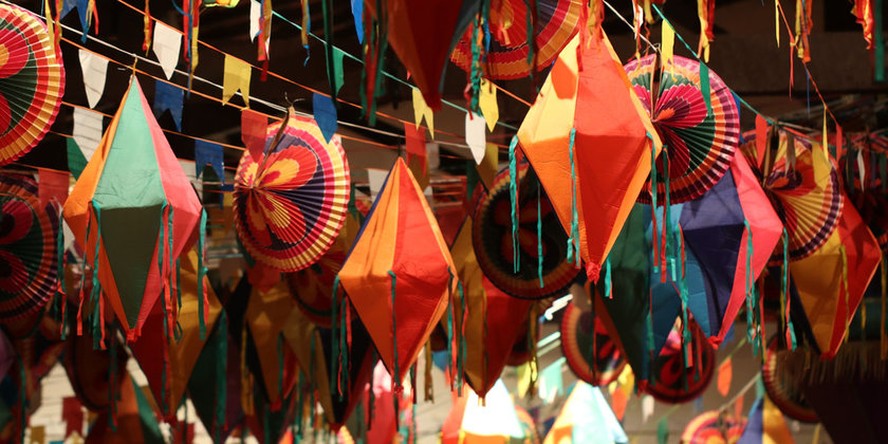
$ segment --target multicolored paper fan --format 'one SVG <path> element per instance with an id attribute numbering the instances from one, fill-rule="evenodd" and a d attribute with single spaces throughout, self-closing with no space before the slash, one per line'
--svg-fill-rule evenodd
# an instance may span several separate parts
<path id="1" fill-rule="evenodd" d="M 765 358 L 762 367 L 762 380 L 769 398 L 779 409 L 785 415 L 796 420 L 808 423 L 817 423 L 819 420 L 816 412 L 806 401 L 803 388 L 798 383 L 799 375 L 789 372 L 783 363 L 785 359 L 781 359 L 781 354 L 789 353 L 791 352 L 778 350 L 778 338 L 775 334 L 769 342 L 765 354 Z"/>
<path id="2" fill-rule="evenodd" d="M 478 262 L 484 274 L 496 287 L 512 296 L 525 299 L 543 299 L 555 294 L 563 294 L 581 270 L 566 260 L 567 237 L 552 206 L 534 173 L 527 163 L 520 163 L 516 177 L 518 181 L 518 233 L 520 264 L 519 271 L 515 274 L 512 241 L 512 230 L 509 170 L 505 169 L 498 173 L 488 194 L 479 200 L 474 213 L 473 242 Z M 541 236 L 543 256 L 541 287 L 538 265 L 538 242 L 537 229 L 538 219 L 541 224 Z M 538 202 L 541 211 L 537 215 Z"/>
<path id="3" fill-rule="evenodd" d="M 689 422 L 681 436 L 681 442 L 688 444 L 721 444 L 736 443 L 742 435 L 747 422 L 747 418 L 738 418 L 730 416 L 726 413 L 713 410 L 702 413 Z"/>
<path id="4" fill-rule="evenodd" d="M 646 387 L 645 391 L 659 401 L 674 404 L 686 402 L 695 398 L 703 393 L 712 379 L 715 369 L 715 353 L 707 338 L 695 321 L 690 321 L 689 326 L 692 336 L 691 343 L 686 347 L 686 351 L 689 355 L 685 358 L 688 364 L 693 364 L 686 367 L 682 349 L 681 334 L 677 329 L 673 329 L 668 336 L 665 344 L 658 357 L 653 362 L 652 369 L 655 374 L 653 382 Z"/>
<path id="5" fill-rule="evenodd" d="M 596 386 L 606 385 L 615 380 L 621 373 L 627 362 L 616 343 L 609 335 L 603 324 L 591 310 L 583 309 L 572 302 L 566 307 L 561 324 L 561 348 L 568 364 L 572 371 L 582 380 Z"/>
<path id="6" fill-rule="evenodd" d="M 824 244 L 838 226 L 843 206 L 843 201 L 835 168 L 822 150 L 804 139 L 796 137 L 782 130 L 779 135 L 779 145 L 770 152 L 770 164 L 765 161 L 766 171 L 759 167 L 757 172 L 763 176 L 763 186 L 780 218 L 784 221 L 789 240 L 789 259 L 793 261 L 808 257 Z M 751 165 L 759 165 L 755 157 L 755 134 L 749 134 L 744 137 L 745 143 L 741 151 L 746 155 Z M 782 254 L 775 252 L 771 261 L 782 261 Z"/>
<path id="7" fill-rule="evenodd" d="M 665 202 L 666 191 L 664 159 L 668 157 L 669 195 L 672 203 L 682 203 L 699 197 L 716 184 L 730 166 L 740 136 L 739 112 L 732 92 L 718 75 L 709 71 L 710 98 L 706 100 L 702 89 L 699 62 L 674 55 L 672 64 L 662 67 L 659 76 L 655 75 L 657 55 L 650 55 L 630 62 L 624 66 L 633 87 L 642 104 L 650 113 L 652 121 L 662 140 L 666 152 L 659 157 L 657 174 L 660 179 L 657 185 L 658 202 Z M 651 184 L 650 179 L 638 200 L 644 203 L 651 203 Z"/>
<path id="8" fill-rule="evenodd" d="M 9 164 L 28 152 L 43 138 L 54 121 L 64 95 L 65 75 L 62 58 L 56 55 L 56 47 L 43 21 L 25 9 L 14 5 L 4 4 L 0 6 L 0 51 L 3 55 L 3 61 L 0 65 L 0 165 Z"/>
<path id="9" fill-rule="evenodd" d="M 58 226 L 58 210 L 53 204 L 41 205 L 36 182 L 25 176 L 0 175 L 0 322 L 19 318 L 34 313 L 44 307 L 49 298 L 56 293 L 57 279 L 57 260 L 56 241 Z"/>
<path id="10" fill-rule="evenodd" d="M 532 68 L 536 71 L 549 67 L 567 43 L 577 32 L 582 5 L 579 0 L 543 0 L 536 2 L 537 7 L 535 37 L 534 60 L 527 60 L 531 49 L 528 43 L 528 32 L 527 28 L 528 4 L 525 0 L 493 0 L 490 7 L 491 42 L 486 51 L 486 63 L 482 62 L 485 76 L 490 79 L 512 80 L 529 76 Z M 472 27 L 470 26 L 458 42 L 451 55 L 451 61 L 464 70 L 470 73 L 472 62 Z"/>
<path id="11" fill-rule="evenodd" d="M 282 131 L 280 123 L 269 126 L 266 139 L 266 155 L 256 160 L 245 150 L 236 174 L 233 208 L 235 215 L 235 224 L 240 240 L 253 259 L 285 272 L 299 271 L 316 262 L 333 245 L 346 218 L 350 186 L 348 163 L 339 136 L 334 136 L 328 144 L 314 119 L 296 116 L 291 108 Z"/>

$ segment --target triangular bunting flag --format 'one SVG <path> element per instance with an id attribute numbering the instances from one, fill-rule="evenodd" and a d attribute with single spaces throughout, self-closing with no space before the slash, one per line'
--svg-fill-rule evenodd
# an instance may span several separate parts
<path id="1" fill-rule="evenodd" d="M 163 113 L 168 110 L 176 126 L 177 130 L 181 131 L 182 123 L 182 115 L 184 103 L 184 90 L 164 81 L 158 80 L 155 86 L 155 94 L 153 106 L 153 111 L 158 120 Z"/>

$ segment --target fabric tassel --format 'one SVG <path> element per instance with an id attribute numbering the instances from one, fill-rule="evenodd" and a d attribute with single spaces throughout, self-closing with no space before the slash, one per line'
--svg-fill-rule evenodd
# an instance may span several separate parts
<path id="1" fill-rule="evenodd" d="M 202 208 L 199 229 L 197 262 L 197 293 L 199 305 L 198 311 L 199 317 L 199 329 L 201 342 L 206 339 L 206 320 L 209 303 L 207 293 L 203 283 L 208 270 L 204 263 L 206 251 L 206 239 L 207 217 L 206 210 Z"/>
<path id="2" fill-rule="evenodd" d="M 425 359 L 424 372 L 424 402 L 434 402 L 434 390 L 432 377 L 433 357 L 433 352 L 431 346 L 431 341 L 427 341 L 424 348 Z"/>
<path id="3" fill-rule="evenodd" d="M 310 57 L 310 48 L 308 38 L 308 36 L 311 31 L 311 23 L 310 2 L 307 0 L 301 0 L 302 21 L 301 25 L 301 43 L 306 52 L 306 57 L 303 64 L 307 66 Z"/>
<path id="4" fill-rule="evenodd" d="M 652 291 L 649 290 L 647 313 L 646 314 L 646 341 L 648 356 L 648 365 L 651 366 L 655 358 L 654 354 L 655 348 L 653 317 L 653 296 Z M 655 372 L 651 372 L 647 368 L 648 374 L 648 379 L 651 384 L 653 384 L 655 380 Z"/>
<path id="5" fill-rule="evenodd" d="M 568 237 L 567 252 L 567 262 L 573 262 L 578 268 L 581 261 L 579 230 L 577 199 L 577 187 L 575 163 L 575 146 L 576 128 L 572 127 L 569 140 L 569 158 L 571 173 L 571 219 L 570 232 Z"/>
<path id="6" fill-rule="evenodd" d="M 651 133 L 647 132 L 646 134 L 649 140 L 651 148 L 651 171 L 650 175 L 651 187 L 650 185 L 651 193 L 652 233 L 653 255 L 655 259 L 653 262 L 653 270 L 655 274 L 660 274 L 659 258 L 661 253 L 660 251 L 659 232 L 657 224 L 658 191 L 659 192 L 657 167 L 656 162 L 657 156 L 656 147 L 653 141 L 653 137 Z M 646 6 L 649 7 L 649 0 L 646 0 Z"/>
<path id="7" fill-rule="evenodd" d="M 515 149 L 518 143 L 517 135 L 512 137 L 509 147 L 509 176 L 510 178 L 509 189 L 511 216 L 512 249 L 513 255 L 513 273 L 518 274 L 520 267 L 520 252 L 518 236 L 518 203 L 517 170 L 517 162 Z"/>
<path id="8" fill-rule="evenodd" d="M 339 284 L 340 286 L 339 275 L 334 278 L 331 311 L 331 325 L 330 329 L 331 341 L 331 359 L 336 361 L 329 363 L 329 384 L 336 384 L 336 393 L 341 395 L 341 388 L 339 385 L 339 373 L 341 370 L 341 362 L 340 345 L 338 324 L 340 321 L 339 310 L 340 306 L 339 297 Z"/>
<path id="9" fill-rule="evenodd" d="M 60 216 L 56 239 L 57 259 L 57 285 L 54 305 L 56 306 L 55 312 L 58 317 L 60 338 L 63 342 L 67 337 L 65 317 L 66 312 L 67 298 L 65 288 L 65 276 L 64 261 L 65 257 L 64 240 L 64 221 Z"/>
<path id="10" fill-rule="evenodd" d="M 142 51 L 147 54 L 150 48 L 152 37 L 151 15 L 150 10 L 150 0 L 144 0 L 143 25 L 143 36 Z"/>
<path id="11" fill-rule="evenodd" d="M 667 267 L 671 275 L 674 282 L 675 280 L 674 259 L 669 255 L 674 255 L 674 251 L 673 238 L 669 235 L 671 232 L 671 214 L 669 156 L 665 148 L 662 152 L 664 169 L 664 201 L 663 234 L 664 243 L 662 253 L 662 260 L 661 264 L 662 268 L 661 278 L 661 282 L 665 283 L 666 279 Z"/>
<path id="12" fill-rule="evenodd" d="M 454 389 L 454 382 L 456 377 L 455 372 L 457 367 L 456 362 L 456 354 L 455 352 L 457 348 L 454 342 L 455 338 L 454 332 L 455 308 L 455 302 L 452 293 L 449 298 L 449 303 L 446 311 L 447 337 L 447 370 L 450 376 L 450 383 L 451 393 Z M 452 270 L 448 267 L 449 278 L 448 289 L 452 289 L 452 285 L 454 277 Z"/>
<path id="13" fill-rule="evenodd" d="M 170 278 L 170 283 L 166 290 L 171 305 L 172 303 L 172 295 L 169 294 L 173 287 L 173 278 L 176 274 L 172 272 L 176 264 L 176 259 L 174 255 L 174 207 L 168 204 L 167 228 L 168 232 L 167 239 L 167 246 L 166 257 L 168 261 L 168 270 Z M 174 327 L 173 336 L 177 342 L 181 337 L 181 327 L 178 322 L 178 307 L 181 307 L 181 301 L 178 301 L 178 305 L 173 307 L 170 313 L 172 317 L 170 325 Z"/>
<path id="14" fill-rule="evenodd" d="M 332 0 L 321 0 L 323 19 L 324 42 L 326 57 L 326 64 L 328 80 L 334 104 L 338 109 L 338 103 L 335 99 L 338 93 L 336 86 L 336 76 L 334 58 L 334 28 L 333 24 L 334 18 L 334 6 Z"/>
<path id="15" fill-rule="evenodd" d="M 20 384 L 19 388 L 20 420 L 20 438 L 19 443 L 25 443 L 25 434 L 27 426 L 29 422 L 28 416 L 28 400 L 27 396 L 28 388 L 28 374 L 26 370 L 25 360 L 21 359 L 19 362 L 19 372 Z"/>
<path id="16" fill-rule="evenodd" d="M 679 292 L 678 290 L 681 305 L 683 357 L 684 361 L 684 368 L 688 368 L 687 353 L 685 349 L 693 344 L 690 331 L 689 322 L 688 293 L 686 277 L 686 271 L 684 266 L 686 255 L 683 237 L 683 233 L 680 227 L 676 228 L 678 247 L 677 249 L 680 254 L 681 265 L 678 282 Z M 673 269 L 676 267 L 673 264 Z"/>
<path id="17" fill-rule="evenodd" d="M 470 30 L 472 59 L 469 74 L 469 80 L 465 92 L 466 97 L 470 114 L 480 114 L 480 94 L 482 71 L 481 65 L 483 38 L 483 32 L 481 29 L 483 21 L 482 14 L 477 14 L 475 18 L 472 22 Z M 483 4 L 490 4 L 484 0 Z"/>
<path id="18" fill-rule="evenodd" d="M 214 430 L 215 442 L 221 442 L 222 434 L 226 424 L 227 386 L 228 324 L 227 316 L 225 310 L 222 310 L 218 319 L 217 334 L 220 335 L 218 352 L 219 356 L 215 361 L 216 369 L 215 380 L 216 386 L 215 419 Z"/>
<path id="19" fill-rule="evenodd" d="M 537 219 L 536 223 L 537 245 L 537 269 L 540 289 L 544 287 L 543 266 L 544 260 L 542 238 L 542 223 L 541 219 L 542 215 L 541 210 L 541 194 L 542 183 L 537 183 Z"/>
<path id="20" fill-rule="evenodd" d="M 303 429 L 305 405 L 304 394 L 306 390 L 304 378 L 304 374 L 301 368 L 298 369 L 297 384 L 297 410 L 295 415 L 293 415 L 293 422 L 291 426 L 294 442 L 298 443 L 303 435 Z M 309 342 L 313 344 L 313 340 Z"/>
<path id="21" fill-rule="evenodd" d="M 610 255 L 605 260 L 604 288 L 604 295 L 609 299 L 613 298 L 612 286 L 611 265 Z"/>
<path id="22" fill-rule="evenodd" d="M 240 361 L 241 383 L 241 400 L 242 408 L 245 414 L 252 414 L 254 410 L 252 396 L 253 388 L 252 379 L 249 372 L 246 361 L 247 349 L 247 330 L 246 325 L 244 325 L 241 332 L 241 352 Z"/>
<path id="23" fill-rule="evenodd" d="M 344 399 L 343 387 L 348 387 L 348 371 L 349 373 L 347 336 L 348 326 L 348 309 L 346 299 L 343 295 L 341 299 L 341 317 L 339 327 L 339 337 L 340 341 L 339 354 L 339 379 L 337 383 L 340 401 Z"/>
<path id="24" fill-rule="evenodd" d="M 783 230 L 783 243 L 784 247 L 783 256 L 784 266 L 782 280 L 783 293 L 785 297 L 785 306 L 783 314 L 785 319 L 787 347 L 791 350 L 795 350 L 797 346 L 797 341 L 791 315 L 791 298 L 788 292 L 790 288 L 789 285 L 789 274 L 788 265 L 789 261 L 788 244 L 789 243 L 788 234 L 785 228 Z"/>
<path id="25" fill-rule="evenodd" d="M 91 331 L 93 338 L 93 348 L 97 349 L 101 347 L 104 348 L 102 341 L 104 333 L 99 331 L 103 326 L 103 319 L 101 319 L 101 285 L 99 279 L 100 257 L 101 231 L 102 226 L 101 219 L 101 206 L 96 202 L 92 202 L 94 216 L 96 221 L 96 236 L 93 256 L 92 283 L 93 286 L 90 297 L 90 301 L 93 307 Z"/>
<path id="26" fill-rule="evenodd" d="M 402 390 L 401 381 L 401 375 L 399 365 L 397 336 L 396 297 L 397 280 L 395 272 L 389 269 L 388 273 L 391 280 L 391 295 L 390 299 L 392 316 L 391 321 L 392 325 L 391 325 L 393 345 L 393 376 L 394 392 L 397 394 L 396 399 L 399 397 Z"/>

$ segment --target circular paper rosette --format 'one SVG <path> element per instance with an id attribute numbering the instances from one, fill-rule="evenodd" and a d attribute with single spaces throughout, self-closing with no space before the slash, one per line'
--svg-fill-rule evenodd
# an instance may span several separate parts
<path id="1" fill-rule="evenodd" d="M 0 7 L 0 165 L 9 164 L 28 152 L 43 138 L 54 121 L 64 95 L 65 75 L 61 57 L 57 56 L 57 48 L 43 21 L 25 9 L 3 3 Z"/>
<path id="2" fill-rule="evenodd" d="M 691 341 L 686 348 L 687 362 L 694 364 L 686 367 L 683 357 L 680 331 L 674 329 L 670 333 L 662 350 L 652 364 L 653 378 L 652 383 L 648 384 L 645 391 L 659 401 L 674 404 L 690 401 L 703 393 L 711 381 L 715 370 L 715 353 L 702 330 L 692 319 L 688 326 L 691 332 Z"/>
<path id="3" fill-rule="evenodd" d="M 484 76 L 494 80 L 511 80 L 526 77 L 530 74 L 534 61 L 528 59 L 531 49 L 528 44 L 528 30 L 527 25 L 528 9 L 526 0 L 492 0 L 490 7 L 490 44 L 486 54 L 486 62 L 482 60 Z M 578 0 L 538 0 L 537 9 L 535 47 L 536 71 L 549 67 L 570 39 L 577 33 L 582 2 Z M 471 24 L 456 45 L 451 55 L 451 60 L 463 70 L 470 72 L 473 58 L 472 49 L 473 26 Z"/>
<path id="4" fill-rule="evenodd" d="M 666 201 L 666 159 L 668 158 L 669 197 L 672 204 L 681 203 L 700 197 L 717 183 L 730 167 L 740 134 L 739 113 L 733 94 L 720 77 L 713 72 L 709 72 L 710 97 L 708 106 L 702 90 L 699 62 L 675 55 L 671 64 L 662 68 L 657 78 L 655 71 L 658 65 L 656 55 L 650 55 L 630 62 L 624 66 L 635 91 L 647 111 L 664 145 L 664 150 L 657 161 L 657 196 L 659 204 Z M 637 199 L 643 203 L 651 203 L 651 180 Z"/>
<path id="5" fill-rule="evenodd" d="M 689 422 L 682 434 L 681 441 L 684 444 L 730 444 L 738 442 L 746 426 L 747 418 L 738 418 L 730 416 L 726 413 L 712 410 L 702 413 Z"/>
<path id="6" fill-rule="evenodd" d="M 807 403 L 800 383 L 801 375 L 789 372 L 781 355 L 791 352 L 779 350 L 778 339 L 775 335 L 768 343 L 762 368 L 762 379 L 769 398 L 779 409 L 785 415 L 796 420 L 808 423 L 815 423 L 819 421 L 816 411 Z"/>
<path id="7" fill-rule="evenodd" d="M 518 272 L 514 272 L 510 187 L 510 175 L 507 167 L 498 173 L 487 195 L 480 199 L 475 208 L 473 230 L 473 243 L 478 262 L 484 274 L 497 288 L 514 297 L 525 299 L 544 299 L 555 294 L 562 295 L 579 274 L 579 269 L 566 260 L 567 237 L 550 202 L 535 175 L 526 162 L 521 162 L 517 168 L 518 192 L 517 212 L 519 265 Z M 540 229 L 542 249 L 542 287 L 540 281 L 538 231 L 538 220 L 541 225 Z"/>
<path id="8" fill-rule="evenodd" d="M 601 321 L 589 310 L 581 309 L 572 302 L 566 307 L 561 324 L 561 348 L 568 364 L 572 371 L 582 380 L 596 386 L 606 385 L 613 381 L 620 375 L 626 364 L 625 357 L 621 354 L 615 341 L 610 337 Z"/>
<path id="9" fill-rule="evenodd" d="M 267 153 L 259 159 L 254 159 L 248 151 L 244 152 L 236 173 L 233 206 L 236 227 L 240 241 L 252 259 L 284 272 L 291 272 L 303 269 L 318 261 L 334 243 L 346 218 L 350 187 L 349 168 L 340 138 L 335 135 L 328 144 L 313 119 L 296 116 L 291 113 L 287 124 L 278 135 L 281 123 L 269 126 L 266 142 Z M 275 146 L 270 146 L 279 134 L 280 137 Z"/>
<path id="10" fill-rule="evenodd" d="M 841 192 L 837 173 L 832 163 L 821 149 L 812 145 L 809 141 L 786 132 L 780 132 L 777 147 L 772 147 L 764 162 L 765 171 L 755 158 L 755 137 L 753 133 L 745 137 L 745 144 L 741 150 L 755 168 L 756 173 L 763 178 L 763 188 L 777 213 L 784 223 L 788 238 L 788 255 L 791 260 L 798 260 L 809 256 L 822 246 L 838 226 L 844 200 Z M 778 246 L 772 257 L 772 263 L 782 262 L 782 246 Z"/>
<path id="11" fill-rule="evenodd" d="M 51 204 L 41 205 L 36 182 L 24 176 L 0 175 L 0 321 L 6 321 L 33 314 L 42 309 L 50 298 L 56 293 L 57 281 L 57 251 L 58 209 Z"/>

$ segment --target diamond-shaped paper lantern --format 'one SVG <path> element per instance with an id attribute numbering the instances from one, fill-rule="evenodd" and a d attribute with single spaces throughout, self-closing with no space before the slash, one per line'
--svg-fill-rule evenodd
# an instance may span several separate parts
<path id="1" fill-rule="evenodd" d="M 64 206 L 64 218 L 72 230 L 79 245 L 86 247 L 86 263 L 97 272 L 101 292 L 105 297 L 99 300 L 110 305 L 129 341 L 136 341 L 141 329 L 162 294 L 167 306 L 171 304 L 169 291 L 163 294 L 171 273 L 175 273 L 175 260 L 192 245 L 202 212 L 200 202 L 156 120 L 137 80 L 133 78 L 128 91 L 95 153 L 83 171 Z M 98 296 L 98 288 L 92 293 Z"/>
<path id="2" fill-rule="evenodd" d="M 456 273 L 450 253 L 427 201 L 404 161 L 399 158 L 390 172 L 339 274 L 341 285 L 362 321 L 367 328 L 383 362 L 394 377 L 396 385 L 415 362 L 420 351 L 445 311 L 449 296 L 457 287 Z"/>

